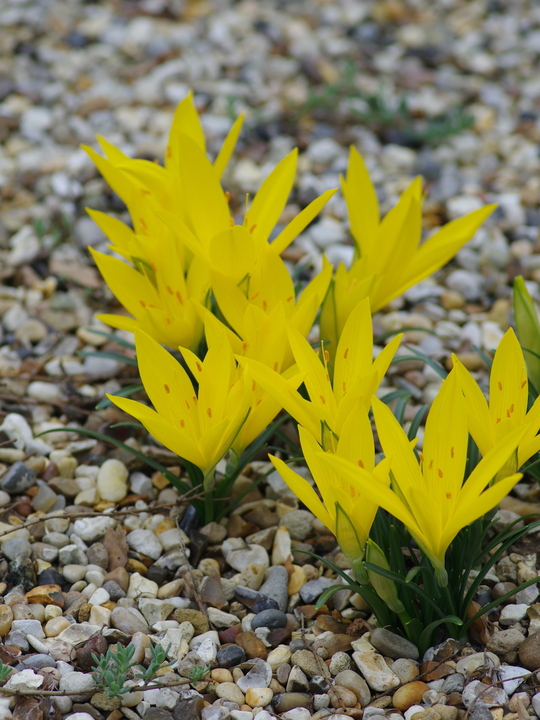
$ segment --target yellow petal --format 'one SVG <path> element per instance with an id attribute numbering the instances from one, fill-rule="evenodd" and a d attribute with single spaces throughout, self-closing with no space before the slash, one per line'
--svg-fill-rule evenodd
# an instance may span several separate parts
<path id="1" fill-rule="evenodd" d="M 295 217 L 279 234 L 270 244 L 276 253 L 281 254 L 300 233 L 304 230 L 330 199 L 337 191 L 337 188 L 326 191 L 320 196 L 314 200 Z"/>
<path id="2" fill-rule="evenodd" d="M 527 372 L 524 356 L 514 331 L 511 327 L 501 339 L 493 360 L 490 375 L 490 411 L 493 424 L 497 425 L 502 420 L 508 419 L 519 425 L 524 422 L 527 408 L 528 394 Z"/>
<path id="3" fill-rule="evenodd" d="M 289 326 L 287 333 L 296 363 L 301 373 L 305 375 L 305 384 L 312 404 L 319 407 L 327 419 L 331 428 L 335 424 L 331 421 L 336 416 L 337 406 L 327 371 L 308 341 L 295 330 Z"/>
<path id="4" fill-rule="evenodd" d="M 113 244 L 114 246 L 119 248 L 123 251 L 128 252 L 134 240 L 135 234 L 131 228 L 121 221 L 102 212 L 93 210 L 89 208 L 85 208 L 88 214 Z"/>
<path id="5" fill-rule="evenodd" d="M 284 158 L 283 158 L 264 181 L 255 196 L 247 214 L 247 226 L 254 235 L 262 239 L 267 240 L 283 211 L 292 188 L 296 171 L 298 150 L 295 149 Z"/>
<path id="6" fill-rule="evenodd" d="M 109 399 L 122 410 L 138 419 L 152 436 L 173 452 L 199 467 L 204 466 L 204 459 L 195 441 L 187 434 L 178 429 L 174 428 L 166 422 L 154 411 L 139 403 L 128 398 L 122 398 L 117 396 L 109 395 Z"/>
<path id="7" fill-rule="evenodd" d="M 244 114 L 241 114 L 235 121 L 228 133 L 215 161 L 213 166 L 218 178 L 221 178 L 227 166 L 236 145 L 244 120 Z"/>
<path id="8" fill-rule="evenodd" d="M 341 178 L 341 185 L 343 194 L 346 201 L 351 231 L 357 245 L 361 249 L 361 253 L 369 252 L 373 245 L 379 224 L 379 208 L 377 194 L 363 159 L 355 147 L 351 145 L 350 150 L 346 179 Z"/>
<path id="9" fill-rule="evenodd" d="M 186 97 L 177 105 L 169 134 L 168 143 L 165 155 L 165 166 L 168 168 L 177 168 L 181 162 L 182 146 L 182 136 L 186 136 L 190 138 L 200 147 L 203 152 L 206 152 L 206 145 L 204 133 L 198 112 L 193 101 L 193 93 L 191 90 Z"/>
<path id="10" fill-rule="evenodd" d="M 486 455 L 495 442 L 493 431 L 493 424 L 487 401 L 478 385 L 463 364 L 458 360 L 456 356 L 453 356 L 453 361 L 462 391 L 465 397 L 466 403 L 466 410 L 469 430 L 482 455 Z"/>
<path id="11" fill-rule="evenodd" d="M 334 523 L 328 512 L 311 486 L 305 478 L 296 473 L 281 460 L 269 454 L 269 458 L 277 471 L 284 481 L 292 491 L 307 508 L 333 533 L 334 528 Z"/>
<path id="12" fill-rule="evenodd" d="M 138 331 L 135 335 L 137 359 L 141 379 L 146 391 L 158 414 L 173 427 L 181 429 L 195 437 L 198 431 L 197 412 L 193 400 L 195 393 L 191 381 L 179 362 L 167 351 L 148 335 Z"/>

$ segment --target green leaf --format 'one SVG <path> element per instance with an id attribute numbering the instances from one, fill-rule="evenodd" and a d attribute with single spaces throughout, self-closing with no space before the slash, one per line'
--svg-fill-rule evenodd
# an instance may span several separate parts
<path id="1" fill-rule="evenodd" d="M 97 357 L 103 359 L 110 359 L 118 362 L 122 364 L 131 365 L 129 366 L 137 367 L 137 363 L 136 359 L 128 357 L 118 353 L 109 352 L 89 351 L 78 350 L 76 353 L 77 355 L 85 357 Z"/>

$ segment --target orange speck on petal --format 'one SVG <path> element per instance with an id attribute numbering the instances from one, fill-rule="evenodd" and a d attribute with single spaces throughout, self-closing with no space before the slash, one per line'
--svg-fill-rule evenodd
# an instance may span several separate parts
<path id="1" fill-rule="evenodd" d="M 168 384 L 164 384 L 164 388 L 166 393 L 169 394 L 170 392 L 170 388 Z"/>
<path id="2" fill-rule="evenodd" d="M 446 499 L 450 500 L 452 498 L 452 494 L 451 492 L 447 492 L 446 495 Z"/>
<path id="3" fill-rule="evenodd" d="M 266 313 L 267 307 L 267 301 L 265 300 L 262 301 L 262 305 L 263 311 L 265 311 Z"/>
<path id="4" fill-rule="evenodd" d="M 274 372 L 277 372 L 278 368 L 278 363 L 276 360 L 273 364 L 273 368 Z"/>
<path id="5" fill-rule="evenodd" d="M 172 150 L 170 145 L 167 145 L 166 152 L 166 157 L 170 159 L 172 156 Z"/>
<path id="6" fill-rule="evenodd" d="M 226 201 L 228 204 L 230 200 L 230 193 L 231 192 L 227 191 L 224 193 Z"/>
<path id="7" fill-rule="evenodd" d="M 180 425 L 183 429 L 185 427 L 185 423 L 184 419 L 180 419 Z"/>
<path id="8" fill-rule="evenodd" d="M 289 302 L 293 300 L 293 296 L 288 296 L 290 297 L 286 298 L 286 302 Z"/>
<path id="9" fill-rule="evenodd" d="M 358 466 L 362 468 L 364 468 L 365 467 L 363 462 L 360 458 L 358 461 Z"/>
<path id="10" fill-rule="evenodd" d="M 252 234 L 256 228 L 257 226 L 257 224 L 253 224 L 249 230 L 250 234 Z"/>
<path id="11" fill-rule="evenodd" d="M 184 401 L 186 406 L 188 410 L 190 410 L 190 406 L 191 407 L 189 402 L 186 398 Z"/>
<path id="12" fill-rule="evenodd" d="M 320 399 L 323 404 L 326 404 L 326 400 L 323 395 L 320 395 Z"/>
<path id="13" fill-rule="evenodd" d="M 139 222 L 144 233 L 144 234 L 148 234 L 147 225 L 145 221 L 143 217 L 139 218 Z"/>
<path id="14" fill-rule="evenodd" d="M 140 190 L 141 194 L 146 195 L 151 195 L 151 192 L 145 188 L 140 188 Z"/>
<path id="15" fill-rule="evenodd" d="M 439 467 L 437 471 L 439 477 L 442 478 L 443 476 L 443 472 Z"/>
<path id="16" fill-rule="evenodd" d="M 522 389 L 526 386 L 527 382 L 526 378 L 525 380 L 523 380 L 520 386 L 520 389 Z"/>
<path id="17" fill-rule="evenodd" d="M 196 366 L 199 372 L 202 372 L 203 369 L 201 364 L 200 362 L 196 362 Z"/>
<path id="18" fill-rule="evenodd" d="M 140 303 L 144 310 L 146 307 L 146 303 L 142 299 L 138 301 L 140 302 Z"/>
<path id="19" fill-rule="evenodd" d="M 258 296 L 259 295 L 259 291 L 256 292 L 252 295 L 250 299 L 251 301 L 255 300 Z"/>
<path id="20" fill-rule="evenodd" d="M 182 306 L 183 304 L 183 302 L 182 297 L 179 291 L 176 291 L 175 295 L 178 301 Z"/>
<path id="21" fill-rule="evenodd" d="M 455 452 L 453 445 L 450 450 L 450 454 L 452 458 L 454 458 Z"/>
<path id="22" fill-rule="evenodd" d="M 502 383 L 503 382 L 499 381 L 497 383 L 499 391 L 502 391 L 503 388 Z"/>
<path id="23" fill-rule="evenodd" d="M 496 418 L 496 424 L 500 423 L 501 422 L 501 418 Z"/>
<path id="24" fill-rule="evenodd" d="M 256 389 L 257 385 L 255 381 L 252 381 L 252 391 L 254 392 Z"/>
<path id="25" fill-rule="evenodd" d="M 344 352 L 343 357 L 345 360 L 347 357 L 349 352 L 349 348 L 346 348 Z"/>
<path id="26" fill-rule="evenodd" d="M 167 317 L 165 319 L 167 324 L 170 325 L 172 324 L 172 322 L 171 318 Z"/>
<path id="27" fill-rule="evenodd" d="M 207 412 L 208 417 L 211 418 L 212 416 L 212 411 L 210 407 L 208 407 L 206 412 Z"/>
<path id="28" fill-rule="evenodd" d="M 192 398 L 193 401 L 196 406 L 198 404 L 198 400 L 197 396 L 194 395 Z"/>
<path id="29" fill-rule="evenodd" d="M 248 343 L 245 341 L 243 341 L 242 344 L 242 352 L 246 352 L 248 347 Z"/>
<path id="30" fill-rule="evenodd" d="M 342 386 L 343 394 L 345 395 L 347 391 L 346 383 L 344 382 L 343 381 Z"/>
<path id="31" fill-rule="evenodd" d="M 507 418 L 510 418 L 511 417 L 511 413 L 509 409 L 506 412 Z"/>
<path id="32" fill-rule="evenodd" d="M 509 412 L 512 413 L 513 413 L 515 409 L 515 405 L 512 403 L 509 409 Z"/>
<path id="33" fill-rule="evenodd" d="M 257 400 L 255 405 L 258 406 L 259 406 L 262 401 L 262 398 L 260 398 Z"/>
<path id="34" fill-rule="evenodd" d="M 432 459 L 429 464 L 429 469 L 432 469 L 433 467 L 434 462 Z"/>
<path id="35" fill-rule="evenodd" d="M 168 284 L 166 287 L 166 288 L 169 293 L 169 294 L 174 295 L 174 291 L 172 289 Z"/>
<path id="36" fill-rule="evenodd" d="M 231 228 L 235 226 L 234 218 L 230 217 L 230 226 Z"/>

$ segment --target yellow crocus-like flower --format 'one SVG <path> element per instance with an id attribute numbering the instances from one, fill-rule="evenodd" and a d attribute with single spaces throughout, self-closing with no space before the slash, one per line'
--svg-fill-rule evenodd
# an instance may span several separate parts
<path id="1" fill-rule="evenodd" d="M 154 247 L 152 264 L 138 258 L 134 267 L 119 259 L 90 249 L 97 266 L 107 284 L 115 296 L 132 317 L 108 314 L 98 315 L 99 319 L 110 326 L 130 331 L 142 330 L 159 342 L 170 347 L 184 346 L 192 350 L 197 350 L 203 334 L 203 325 L 195 303 L 206 303 L 210 285 L 210 279 L 206 268 L 197 261 L 192 262 L 186 275 L 174 240 L 170 235 Z"/>
<path id="2" fill-rule="evenodd" d="M 205 489 L 212 489 L 212 473 L 217 463 L 226 455 L 245 421 L 249 411 L 249 396 L 245 389 L 245 381 L 243 376 L 238 379 L 234 357 L 229 344 L 224 336 L 210 348 L 202 361 L 188 349 L 181 348 L 182 356 L 198 384 L 198 393 L 194 389 L 188 374 L 173 356 L 148 335 L 142 332 L 136 332 L 136 352 L 142 382 L 155 409 L 133 400 L 111 395 L 110 400 L 124 411 L 136 417 L 157 440 L 181 457 L 199 467 L 205 478 Z"/>
<path id="3" fill-rule="evenodd" d="M 396 205 L 381 220 L 376 192 L 364 162 L 357 150 L 351 147 L 346 177 L 341 179 L 341 185 L 348 209 L 349 219 L 356 250 L 356 259 L 348 271 L 342 263 L 337 270 L 321 312 L 321 334 L 324 340 L 331 340 L 334 346 L 350 313 L 363 297 L 370 296 L 372 311 L 376 312 L 416 283 L 426 278 L 448 262 L 463 245 L 472 238 L 477 229 L 495 209 L 496 205 L 489 205 L 445 225 L 421 244 L 422 224 L 422 193 L 421 178 L 416 178 L 402 195 Z"/>
<path id="4" fill-rule="evenodd" d="M 298 370 L 302 375 L 310 399 L 306 400 L 300 393 L 292 389 L 280 375 L 261 363 L 239 358 L 239 362 L 248 367 L 253 378 L 269 393 L 304 427 L 328 450 L 333 446 L 333 436 L 339 436 L 346 418 L 361 399 L 368 401 L 378 387 L 388 368 L 400 342 L 401 335 L 395 337 L 381 352 L 374 361 L 372 357 L 373 347 L 372 322 L 368 298 L 352 312 L 345 326 L 337 348 L 333 380 L 331 380 L 325 361 L 321 361 L 306 339 L 292 327 L 288 327 L 288 338 Z"/>
<path id="5" fill-rule="evenodd" d="M 453 357 L 454 366 L 465 398 L 466 415 L 470 432 L 482 455 L 486 454 L 517 428 L 526 428 L 525 433 L 517 448 L 515 456 L 509 459 L 509 464 L 505 469 L 518 470 L 526 461 L 540 450 L 540 397 L 536 401 L 527 413 L 528 395 L 528 386 L 527 371 L 524 355 L 514 331 L 510 328 L 502 338 L 494 356 L 490 374 L 489 403 L 478 385 L 469 372 L 457 358 Z"/>
<path id="6" fill-rule="evenodd" d="M 456 370 L 453 370 L 443 383 L 429 413 L 425 429 L 424 442 L 421 464 L 417 459 L 405 432 L 389 408 L 376 398 L 373 398 L 373 409 L 377 430 L 384 454 L 389 459 L 392 477 L 391 488 L 373 484 L 372 475 L 348 459 L 327 453 L 319 452 L 319 458 L 328 468 L 342 476 L 343 480 L 356 484 L 363 496 L 377 503 L 404 524 L 433 565 L 439 582 L 443 587 L 447 582 L 445 556 L 447 549 L 460 530 L 485 514 L 498 504 L 522 476 L 518 473 L 503 478 L 495 484 L 490 483 L 513 453 L 527 430 L 519 427 L 506 435 L 486 455 L 467 478 L 464 477 L 467 455 L 468 434 L 466 416 L 466 400 L 461 392 Z"/>
<path id="7" fill-rule="evenodd" d="M 208 310 L 201 307 L 201 313 L 204 319 L 206 341 L 209 348 L 221 341 L 222 337 L 226 337 L 235 355 L 256 360 L 266 365 L 281 376 L 285 383 L 294 392 L 303 380 L 296 368 L 285 365 L 288 349 L 285 314 L 282 305 L 278 305 L 267 315 L 254 305 L 250 305 L 246 311 L 245 326 L 248 332 L 243 340 Z M 280 402 L 272 395 L 266 392 L 250 375 L 246 382 L 246 390 L 250 411 L 248 417 L 236 437 L 231 449 L 238 459 L 247 446 L 252 442 L 265 430 L 282 408 Z M 237 366 L 234 382 L 239 382 L 245 371 L 242 366 Z"/>
<path id="8" fill-rule="evenodd" d="M 83 146 L 109 185 L 125 203 L 131 216 L 135 234 L 153 238 L 155 243 L 163 230 L 163 224 L 155 212 L 163 210 L 170 211 L 181 221 L 189 222 L 189 204 L 183 200 L 185 193 L 189 193 L 189 177 L 191 171 L 197 172 L 190 164 L 192 160 L 190 149 L 194 145 L 210 166 L 212 179 L 218 185 L 236 144 L 243 122 L 243 116 L 239 117 L 232 126 L 213 165 L 206 159 L 206 142 L 201 122 L 190 92 L 177 106 L 169 135 L 163 167 L 150 161 L 130 158 L 102 137 L 97 137 L 105 158 L 87 146 Z M 114 236 L 114 250 L 127 257 L 133 256 L 131 242 L 134 236 L 127 232 L 117 231 Z M 101 227 L 104 214 L 91 213 Z M 214 198 L 206 196 L 207 207 L 212 207 Z M 220 190 L 221 206 L 225 201 L 224 193 Z M 149 263 L 152 259 L 152 254 L 142 258 Z"/>
<path id="9" fill-rule="evenodd" d="M 352 480 L 321 461 L 321 447 L 310 432 L 299 425 L 301 445 L 306 462 L 320 493 L 321 499 L 307 480 L 295 472 L 280 459 L 270 456 L 273 465 L 292 491 L 335 536 L 343 552 L 350 562 L 358 577 L 362 574 L 361 566 L 366 542 L 379 505 L 373 496 L 367 497 L 356 479 Z M 362 402 L 358 402 L 345 421 L 335 447 L 335 456 L 355 466 L 364 468 L 365 476 L 369 477 L 376 493 L 378 488 L 387 487 L 389 483 L 389 466 L 385 459 L 375 467 L 373 434 L 366 407 Z"/>

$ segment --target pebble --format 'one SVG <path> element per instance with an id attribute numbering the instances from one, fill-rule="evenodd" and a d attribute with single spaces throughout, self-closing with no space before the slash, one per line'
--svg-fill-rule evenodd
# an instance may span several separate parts
<path id="1" fill-rule="evenodd" d="M 270 684 L 272 677 L 272 668 L 268 663 L 262 660 L 257 660 L 252 669 L 243 677 L 238 679 L 237 682 L 238 687 L 245 693 L 250 688 L 267 688 Z"/>
<path id="2" fill-rule="evenodd" d="M 243 706 L 245 698 L 244 695 L 238 686 L 232 682 L 223 682 L 216 686 L 215 692 L 218 697 Z"/>
<path id="3" fill-rule="evenodd" d="M 355 694 L 357 700 L 363 708 L 371 702 L 371 694 L 368 686 L 364 679 L 357 673 L 346 668 L 337 674 L 334 679 L 335 684 L 347 688 Z"/>
<path id="4" fill-rule="evenodd" d="M 406 658 L 414 660 L 418 660 L 419 654 L 418 648 L 414 644 L 402 637 L 395 634 L 384 628 L 374 628 L 370 635 L 370 641 L 375 648 L 382 654 L 395 659 L 402 658 Z"/>
<path id="5" fill-rule="evenodd" d="M 113 502 L 118 502 L 124 499 L 128 493 L 128 471 L 125 465 L 117 459 L 108 459 L 100 467 L 97 477 L 97 488 L 101 498 Z"/>
<path id="6" fill-rule="evenodd" d="M 413 705 L 417 704 L 422 701 L 423 694 L 429 691 L 429 687 L 425 682 L 419 681 L 413 681 L 402 686 L 396 691 L 392 697 L 392 703 L 395 708 L 401 711 L 406 711 Z"/>
<path id="7" fill-rule="evenodd" d="M 251 621 L 251 628 L 254 630 L 260 627 L 277 628 L 285 627 L 287 622 L 287 617 L 284 612 L 273 609 L 265 610 L 257 614 Z"/>
<path id="8" fill-rule="evenodd" d="M 263 707 L 269 704 L 273 697 L 273 691 L 269 688 L 264 687 L 262 688 L 249 688 L 245 695 L 245 702 L 253 708 L 258 707 Z"/>
<path id="9" fill-rule="evenodd" d="M 466 675 L 471 675 L 480 668 L 496 668 L 501 664 L 498 656 L 490 652 L 479 652 L 467 656 L 459 660 L 456 664 L 456 672 Z"/>
<path id="10" fill-rule="evenodd" d="M 268 569 L 265 581 L 259 589 L 260 594 L 276 602 L 280 611 L 285 612 L 288 604 L 288 573 L 284 566 L 273 566 Z"/>
<path id="11" fill-rule="evenodd" d="M 156 536 L 153 531 L 142 529 L 135 529 L 126 536 L 126 539 L 130 547 L 140 553 L 156 560 L 160 557 L 163 551 L 162 545 Z"/>
<path id="12" fill-rule="evenodd" d="M 370 688 L 378 692 L 384 692 L 398 686 L 400 683 L 399 679 L 390 669 L 386 664 L 382 656 L 376 653 L 364 652 L 354 652 L 352 657 L 357 666 Z"/>
<path id="13" fill-rule="evenodd" d="M 133 613 L 127 608 L 117 606 L 112 611 L 110 618 L 111 625 L 121 631 L 131 636 L 137 632 L 148 633 L 148 625 L 144 619 Z"/>
<path id="14" fill-rule="evenodd" d="M 505 705 L 508 699 L 507 695 L 504 689 L 499 687 L 486 685 L 478 680 L 475 680 L 465 686 L 462 695 L 463 703 L 467 709 L 478 697 L 488 707 L 495 707 Z"/>

